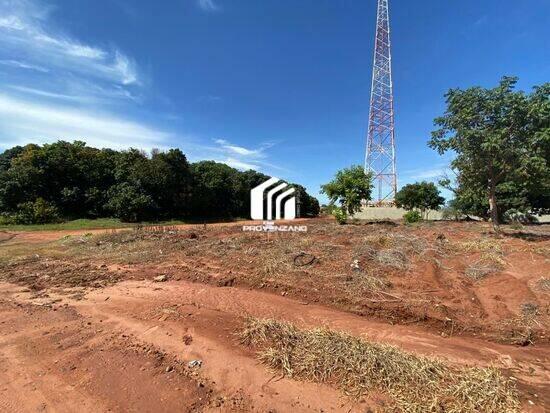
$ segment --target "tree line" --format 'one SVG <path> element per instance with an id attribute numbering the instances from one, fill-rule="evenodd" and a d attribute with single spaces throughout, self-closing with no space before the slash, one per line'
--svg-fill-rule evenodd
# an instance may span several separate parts
<path id="1" fill-rule="evenodd" d="M 59 141 L 53 144 L 17 146 L 0 153 L 0 216 L 3 223 L 43 223 L 69 219 L 113 217 L 129 222 L 166 220 L 171 219 L 209 219 L 250 217 L 250 190 L 270 177 L 252 170 L 240 171 L 225 164 L 212 161 L 189 163 L 184 153 L 177 148 L 164 151 L 154 150 L 149 154 L 136 149 L 120 151 L 93 148 L 80 141 L 69 142 Z M 300 216 L 316 216 L 319 212 L 319 202 L 307 193 L 303 185 L 293 184 L 299 205 L 298 210 Z"/>

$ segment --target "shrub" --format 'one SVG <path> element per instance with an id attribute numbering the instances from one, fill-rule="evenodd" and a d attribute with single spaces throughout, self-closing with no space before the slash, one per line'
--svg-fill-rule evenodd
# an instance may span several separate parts
<path id="1" fill-rule="evenodd" d="M 18 205 L 18 210 L 13 219 L 14 223 L 19 224 L 41 224 L 59 222 L 60 218 L 58 210 L 56 206 L 48 202 L 42 198 L 38 198 L 33 202 L 26 202 Z"/>
<path id="2" fill-rule="evenodd" d="M 0 214 L 0 225 L 8 225 L 15 224 L 15 217 L 12 215 L 8 215 L 10 214 L 2 213 L 4 214 Z"/>
<path id="3" fill-rule="evenodd" d="M 407 223 L 415 223 L 421 221 L 422 218 L 420 212 L 415 210 L 411 210 L 411 211 L 406 212 L 403 216 L 404 221 Z"/>
<path id="4" fill-rule="evenodd" d="M 520 228 L 522 226 L 517 224 L 531 224 L 537 222 L 537 218 L 533 215 L 528 212 L 524 212 L 516 209 L 511 209 L 506 211 L 504 215 L 504 220 L 511 224 L 515 224 Z"/>
<path id="5" fill-rule="evenodd" d="M 458 206 L 456 201 L 455 200 L 451 200 L 448 204 L 441 209 L 442 219 L 447 220 L 452 220 L 459 221 L 465 217 L 465 216 Z"/>
<path id="6" fill-rule="evenodd" d="M 332 212 L 333 215 L 337 221 L 340 225 L 346 224 L 347 220 L 347 215 L 346 211 L 342 208 L 335 207 Z"/>

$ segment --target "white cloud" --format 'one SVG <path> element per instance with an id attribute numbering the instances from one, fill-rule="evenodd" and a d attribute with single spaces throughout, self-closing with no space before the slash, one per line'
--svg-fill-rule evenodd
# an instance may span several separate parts
<path id="1" fill-rule="evenodd" d="M 213 146 L 196 145 L 191 152 L 195 159 L 211 159 L 215 161 L 224 163 L 237 169 L 243 170 L 254 169 L 254 170 L 267 172 L 271 170 L 285 171 L 287 170 L 276 165 L 268 162 L 269 153 L 268 149 L 275 145 L 271 142 L 264 142 L 255 148 L 249 148 L 231 143 L 225 139 L 216 139 L 212 141 L 217 145 Z"/>
<path id="2" fill-rule="evenodd" d="M 198 0 L 198 4 L 201 9 L 205 11 L 211 12 L 220 10 L 219 6 L 213 1 L 215 0 Z"/>
<path id="3" fill-rule="evenodd" d="M 237 159 L 231 158 L 225 158 L 222 162 L 236 169 L 243 170 L 251 170 L 249 169 L 258 170 L 262 168 L 259 165 L 251 163 L 248 163 Z"/>
<path id="4" fill-rule="evenodd" d="M 23 54 L 33 61 L 29 64 L 35 66 L 81 74 L 124 85 L 139 84 L 139 80 L 136 65 L 133 60 L 117 50 L 107 50 L 97 46 L 89 45 L 77 40 L 54 27 L 49 20 L 49 9 L 37 0 L 0 0 L 0 44 L 0 48 Z"/>
<path id="5" fill-rule="evenodd" d="M 406 170 L 400 173 L 400 180 L 407 183 L 414 182 L 422 180 L 435 181 L 444 176 L 449 170 L 449 163 L 440 163 L 428 168 L 421 168 Z"/>
<path id="6" fill-rule="evenodd" d="M 43 97 L 70 101 L 74 101 L 81 102 L 87 98 L 83 96 L 73 95 L 69 95 L 52 92 L 23 86 L 11 85 L 7 85 L 7 87 L 13 90 L 27 94 L 30 94 Z"/>
<path id="7" fill-rule="evenodd" d="M 222 148 L 228 152 L 245 157 L 260 158 L 264 156 L 263 152 L 265 147 L 257 149 L 250 149 L 240 146 L 234 145 L 230 143 L 223 139 L 216 139 L 215 142 Z"/>
<path id="8" fill-rule="evenodd" d="M 142 148 L 161 147 L 171 135 L 148 126 L 142 122 L 120 117 L 117 113 L 135 110 L 132 104 L 142 102 L 138 87 L 141 83 L 135 61 L 115 47 L 106 48 L 77 39 L 52 22 L 51 15 L 53 10 L 44 0 L 0 0 L 0 65 L 6 68 L 0 81 L 0 134 L 4 148 L 6 142 L 26 143 L 31 142 L 42 143 L 63 139 L 67 140 L 82 139 L 95 146 L 102 146 L 120 149 L 135 146 Z M 116 113 L 107 113 L 116 109 Z"/>
<path id="9" fill-rule="evenodd" d="M 43 104 L 0 94 L 0 135 L 9 136 L 11 140 L 20 144 L 29 142 L 40 143 L 55 141 L 60 139 L 72 141 L 76 139 L 85 141 L 92 146 L 120 149 L 131 147 L 150 149 L 154 147 L 166 147 L 169 140 L 174 137 L 171 134 L 140 123 L 117 117 L 111 114 L 86 112 L 59 105 Z"/>
<path id="10" fill-rule="evenodd" d="M 23 23 L 18 17 L 11 15 L 10 15 L 0 18 L 0 28 L 3 28 L 11 30 L 24 30 L 26 26 Z"/>
<path id="11" fill-rule="evenodd" d="M 50 71 L 46 68 L 21 61 L 13 60 L 0 60 L 0 64 L 6 66 L 14 67 L 15 68 L 33 70 L 39 72 L 46 73 Z"/>
<path id="12" fill-rule="evenodd" d="M 116 72 L 120 73 L 122 82 L 122 84 L 126 85 L 136 83 L 138 83 L 137 75 L 135 69 L 135 65 L 129 58 L 118 51 L 116 51 L 115 58 L 115 63 L 114 67 Z"/>

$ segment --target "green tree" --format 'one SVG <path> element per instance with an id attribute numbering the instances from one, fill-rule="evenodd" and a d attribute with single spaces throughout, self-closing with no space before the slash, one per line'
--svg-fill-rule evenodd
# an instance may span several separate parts
<path id="1" fill-rule="evenodd" d="M 81 141 L 71 142 L 59 141 L 51 144 L 18 146 L 0 153 L 0 214 L 5 222 L 26 220 L 25 222 L 75 218 L 115 216 L 127 221 L 168 219 L 190 217 L 248 217 L 250 206 L 250 190 L 270 177 L 252 170 L 242 172 L 223 164 L 210 161 L 199 162 L 190 166 L 185 156 L 178 148 L 165 151 L 154 150 L 149 154 L 136 149 L 121 151 L 91 148 Z M 299 185 L 294 185 L 299 199 L 301 216 L 318 215 L 318 202 Z"/>
<path id="2" fill-rule="evenodd" d="M 361 210 L 362 205 L 362 201 L 368 201 L 371 199 L 372 183 L 372 178 L 370 174 L 365 172 L 361 166 L 353 166 L 343 169 L 337 172 L 334 179 L 330 182 L 321 186 L 321 193 L 326 194 L 329 199 L 331 206 L 339 202 L 341 210 L 344 214 L 352 215 Z"/>
<path id="3" fill-rule="evenodd" d="M 550 190 L 550 83 L 535 88 L 531 95 L 514 89 L 518 78 L 504 77 L 496 88 L 490 89 L 475 87 L 464 90 L 452 89 L 446 95 L 447 109 L 443 116 L 436 118 L 434 124 L 440 128 L 433 132 L 429 145 L 441 154 L 450 151 L 456 155 L 451 165 L 457 172 L 457 204 L 471 204 L 480 209 L 487 205 L 495 231 L 499 231 L 500 216 L 508 209 L 537 210 L 549 209 Z"/>
<path id="4" fill-rule="evenodd" d="M 11 164 L 11 160 L 15 158 L 20 155 L 23 151 L 23 147 L 19 146 L 14 147 L 6 150 L 2 153 L 0 155 L 0 174 L 6 171 L 10 168 Z"/>
<path id="5" fill-rule="evenodd" d="M 193 215 L 197 217 L 236 217 L 235 213 L 241 209 L 238 201 L 239 185 L 239 171 L 225 164 L 219 163 L 212 161 L 201 161 L 191 165 L 191 169 L 193 174 L 193 190 L 192 207 Z"/>
<path id="6" fill-rule="evenodd" d="M 320 212 L 320 206 L 318 200 L 307 193 L 306 188 L 301 185 L 297 184 L 290 184 L 290 186 L 294 187 L 297 200 L 299 206 L 297 212 L 299 217 L 317 217 Z"/>
<path id="7" fill-rule="evenodd" d="M 151 196 L 127 182 L 125 182 L 114 186 L 109 189 L 108 198 L 106 209 L 111 212 L 113 216 L 127 222 L 137 222 L 154 218 L 154 212 L 158 209 Z"/>
<path id="8" fill-rule="evenodd" d="M 396 194 L 395 199 L 396 206 L 405 209 L 409 211 L 414 210 L 419 210 L 423 219 L 427 218 L 428 210 L 438 210 L 445 203 L 445 199 L 440 194 L 440 192 L 434 183 L 424 181 L 406 185 Z"/>

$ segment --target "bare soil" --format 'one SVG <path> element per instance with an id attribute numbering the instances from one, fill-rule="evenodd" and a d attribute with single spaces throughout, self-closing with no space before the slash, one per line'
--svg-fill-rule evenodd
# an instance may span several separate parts
<path id="1" fill-rule="evenodd" d="M 246 411 L 273 412 L 384 411 L 390 407 L 385 394 L 371 394 L 359 399 L 347 397 L 336 387 L 284 378 L 259 364 L 252 349 L 242 346 L 236 338 L 246 316 L 289 321 L 306 328 L 323 326 L 464 366 L 494 366 L 517 381 L 523 411 L 540 412 L 550 410 L 550 287 L 550 228 L 543 226 L 514 230 L 507 228 L 504 237 L 495 237 L 484 223 L 428 223 L 415 226 L 387 223 L 338 226 L 330 220 L 307 220 L 308 233 L 242 233 L 242 224 L 151 228 L 137 230 L 1 234 L 0 256 L 0 411 Z M 192 360 L 201 360 L 201 365 L 189 366 Z"/>

